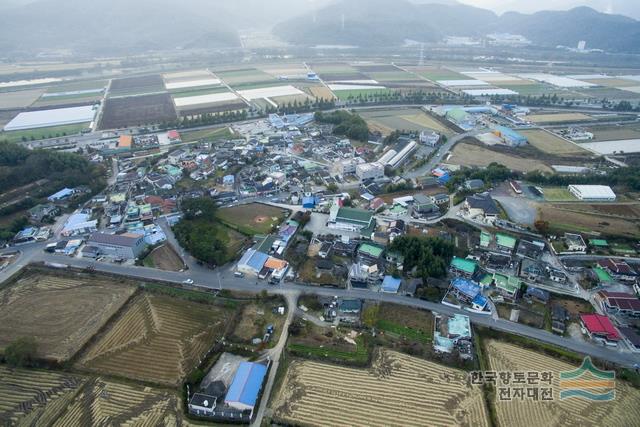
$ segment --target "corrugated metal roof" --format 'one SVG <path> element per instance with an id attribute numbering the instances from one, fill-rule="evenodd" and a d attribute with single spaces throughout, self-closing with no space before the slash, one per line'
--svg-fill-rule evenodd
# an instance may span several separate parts
<path id="1" fill-rule="evenodd" d="M 234 377 L 233 381 L 225 398 L 225 403 L 240 403 L 252 407 L 256 404 L 263 381 L 267 371 L 267 367 L 260 364 L 248 362 L 242 362 L 238 368 Z"/>

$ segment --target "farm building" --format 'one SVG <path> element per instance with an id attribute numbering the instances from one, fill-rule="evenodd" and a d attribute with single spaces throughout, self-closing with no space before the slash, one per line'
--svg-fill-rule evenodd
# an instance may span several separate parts
<path id="1" fill-rule="evenodd" d="M 608 317 L 598 314 L 581 314 L 580 318 L 582 330 L 592 339 L 610 346 L 616 346 L 620 338 L 619 332 L 616 329 Z"/>
<path id="2" fill-rule="evenodd" d="M 473 129 L 476 125 L 476 121 L 475 117 L 467 112 L 460 108 L 455 108 L 449 111 L 444 115 L 447 119 L 457 125 L 464 130 L 468 130 Z"/>
<path id="3" fill-rule="evenodd" d="M 48 197 L 47 198 L 48 201 L 53 202 L 58 202 L 66 199 L 72 196 L 75 192 L 73 189 L 68 188 L 64 188 Z"/>
<path id="4" fill-rule="evenodd" d="M 92 246 L 98 249 L 103 255 L 116 259 L 134 260 L 141 254 L 145 247 L 144 236 L 137 234 L 127 233 L 119 235 L 115 235 L 95 232 L 91 236 L 87 242 L 87 246 Z"/>
<path id="5" fill-rule="evenodd" d="M 585 201 L 616 201 L 616 196 L 612 189 L 608 186 L 600 185 L 569 185 L 568 190 L 576 197 L 580 200 Z"/>
<path id="6" fill-rule="evenodd" d="M 267 366 L 261 364 L 248 362 L 242 362 L 236 372 L 225 398 L 225 404 L 235 409 L 251 411 L 252 416 L 267 373 Z"/>
<path id="7" fill-rule="evenodd" d="M 95 110 L 93 106 L 84 106 L 80 107 L 75 107 L 36 111 L 20 113 L 4 127 L 4 131 L 14 131 L 68 125 L 82 123 L 88 123 L 93 121 L 95 116 Z"/>
<path id="8" fill-rule="evenodd" d="M 350 231 L 374 230 L 375 221 L 371 212 L 364 210 L 342 207 L 336 203 L 331 207 L 328 225 L 329 228 Z"/>
<path id="9" fill-rule="evenodd" d="M 502 139 L 506 145 L 513 147 L 519 147 L 525 145 L 528 141 L 526 137 L 517 132 L 510 128 L 502 126 L 494 126 L 493 128 L 494 134 Z"/>

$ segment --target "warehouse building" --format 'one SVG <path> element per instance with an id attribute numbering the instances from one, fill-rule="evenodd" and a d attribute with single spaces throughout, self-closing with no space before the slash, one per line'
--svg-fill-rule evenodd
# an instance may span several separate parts
<path id="1" fill-rule="evenodd" d="M 83 106 L 81 107 L 76 107 L 24 112 L 19 114 L 4 127 L 4 131 L 14 131 L 50 127 L 93 122 L 96 111 L 93 106 Z"/>
<path id="2" fill-rule="evenodd" d="M 519 147 L 525 145 L 528 141 L 526 137 L 510 128 L 502 126 L 494 126 L 493 131 L 495 135 L 502 139 L 505 144 L 512 147 Z"/>
<path id="3" fill-rule="evenodd" d="M 238 368 L 225 398 L 225 404 L 235 409 L 243 411 L 250 411 L 252 418 L 267 372 L 267 366 L 261 364 L 248 362 L 242 362 Z"/>
<path id="4" fill-rule="evenodd" d="M 365 210 L 342 207 L 337 203 L 331 206 L 329 220 L 327 225 L 329 228 L 348 231 L 357 231 L 362 232 L 365 230 L 369 230 L 373 231 L 375 225 L 375 221 L 371 212 Z"/>
<path id="5" fill-rule="evenodd" d="M 117 235 L 108 234 L 96 232 L 91 235 L 87 242 L 87 246 L 95 247 L 101 255 L 116 259 L 131 260 L 138 258 L 145 248 L 144 236 L 136 234 L 128 233 Z"/>
<path id="6" fill-rule="evenodd" d="M 574 196 L 583 201 L 616 201 L 616 195 L 609 186 L 599 185 L 569 185 L 568 189 Z"/>

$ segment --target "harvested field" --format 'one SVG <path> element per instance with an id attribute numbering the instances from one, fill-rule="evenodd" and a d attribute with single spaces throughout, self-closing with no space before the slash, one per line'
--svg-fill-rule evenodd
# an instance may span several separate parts
<path id="1" fill-rule="evenodd" d="M 33 337 L 38 344 L 38 350 L 41 356 L 58 361 L 64 361 L 72 357 L 127 300 L 135 292 L 135 287 L 127 283 L 120 283 L 109 277 L 55 272 L 42 272 L 34 270 L 28 270 L 0 291 L 0 348 L 3 348 L 16 339 L 22 337 Z"/>
<path id="2" fill-rule="evenodd" d="M 639 139 L 640 137 L 640 126 L 636 125 L 628 125 L 624 126 L 599 126 L 586 128 L 588 131 L 594 133 L 594 139 L 589 142 L 609 141 L 614 140 Z"/>
<path id="3" fill-rule="evenodd" d="M 291 363 L 285 379 L 274 401 L 273 407 L 274 419 L 282 423 L 321 426 L 349 425 L 386 426 L 393 425 L 414 426 L 488 425 L 488 416 L 481 390 L 472 388 L 467 383 L 468 374 L 432 362 L 389 351 L 381 350 L 370 369 L 356 369 L 308 361 L 297 360 Z"/>
<path id="4" fill-rule="evenodd" d="M 586 96 L 600 100 L 602 99 L 615 100 L 636 100 L 640 97 L 640 93 L 633 92 L 629 89 L 627 90 L 623 87 L 619 88 L 609 87 L 602 88 L 600 87 L 594 88 L 582 89 L 579 91 Z"/>
<path id="5" fill-rule="evenodd" d="M 269 99 L 274 102 L 279 106 L 283 107 L 289 105 L 289 104 L 294 105 L 296 102 L 298 105 L 302 105 L 307 101 L 311 102 L 310 96 L 306 94 L 302 94 L 298 95 L 292 95 L 286 96 L 270 97 Z"/>
<path id="6" fill-rule="evenodd" d="M 108 425 L 150 426 L 183 425 L 180 411 L 178 398 L 175 394 L 165 391 L 141 386 L 117 383 L 100 378 L 96 378 L 87 384 L 68 408 L 64 415 L 55 421 L 54 427 L 74 427 Z"/>
<path id="7" fill-rule="evenodd" d="M 539 427 L 567 425 L 580 426 L 634 426 L 640 418 L 640 407 L 637 403 L 640 399 L 640 391 L 621 381 L 616 381 L 616 399 L 610 402 L 599 402 L 576 398 L 559 401 L 559 376 L 561 371 L 571 371 L 577 367 L 561 360 L 510 344 L 494 340 L 488 340 L 485 344 L 487 356 L 492 371 L 522 371 L 553 372 L 552 384 L 555 401 L 545 402 L 523 401 L 495 402 L 495 412 L 499 426 L 518 426 L 531 424 Z"/>
<path id="8" fill-rule="evenodd" d="M 562 205 L 549 205 L 545 204 L 539 208 L 538 219 L 549 222 L 551 230 L 555 232 L 580 232 L 590 234 L 595 232 L 601 233 L 605 236 L 620 237 L 624 237 L 636 239 L 640 237 L 640 225 L 638 225 L 636 218 L 629 219 L 625 219 L 609 216 L 601 215 L 596 212 L 588 213 L 575 211 Z"/>
<path id="9" fill-rule="evenodd" d="M 516 171 L 527 172 L 537 170 L 545 172 L 552 172 L 552 168 L 541 162 L 533 159 L 521 157 L 517 157 L 513 155 L 501 153 L 474 144 L 466 143 L 461 143 L 455 146 L 451 157 L 445 162 L 451 164 L 465 166 L 470 166 L 487 167 L 491 162 L 496 162 Z"/>
<path id="10" fill-rule="evenodd" d="M 316 98 L 318 99 L 331 100 L 335 99 L 335 96 L 331 90 L 324 86 L 317 86 L 309 88 L 310 93 Z"/>
<path id="11" fill-rule="evenodd" d="M 183 261 L 172 246 L 167 243 L 153 250 L 144 260 L 145 265 L 167 271 L 180 271 L 184 269 L 185 265 Z"/>
<path id="12" fill-rule="evenodd" d="M 165 91 L 164 83 L 162 77 L 159 75 L 147 75 L 149 76 L 130 77 L 113 80 L 109 89 L 109 97 L 130 96 L 156 93 Z"/>
<path id="13" fill-rule="evenodd" d="M 362 112 L 361 115 L 371 126 L 392 131 L 398 129 L 402 129 L 419 131 L 426 130 L 434 130 L 449 136 L 453 135 L 453 131 L 434 118 L 423 112 L 417 109 L 403 109 L 399 110 Z M 386 134 L 391 132 L 382 132 Z"/>
<path id="14" fill-rule="evenodd" d="M 167 121 L 174 121 L 177 117 L 172 98 L 168 93 L 163 94 L 158 94 L 121 98 L 112 98 L 106 100 L 100 125 L 100 129 L 114 129 L 147 124 L 155 124 Z"/>
<path id="15" fill-rule="evenodd" d="M 227 224 L 238 228 L 238 230 L 246 234 L 267 234 L 272 231 L 272 228 L 282 222 L 284 218 L 283 209 L 262 204 L 255 203 L 252 204 L 220 209 L 216 212 L 216 216 Z"/>
<path id="16" fill-rule="evenodd" d="M 145 293 L 136 297 L 121 316 L 113 322 L 109 330 L 102 335 L 83 355 L 78 363 L 78 367 L 127 378 L 174 386 L 197 364 L 199 359 L 213 346 L 216 340 L 224 334 L 228 321 L 231 316 L 231 310 L 220 306 L 207 305 L 159 295 Z"/>
<path id="17" fill-rule="evenodd" d="M 561 114 L 535 114 L 527 116 L 528 120 L 534 123 L 560 123 L 565 122 L 586 121 L 593 120 L 593 118 L 585 114 L 579 113 L 565 113 Z"/>
<path id="18" fill-rule="evenodd" d="M 50 425 L 63 413 L 79 391 L 85 381 L 83 378 L 63 373 L 27 369 L 11 369 L 0 365 L 0 424 L 8 426 L 19 425 L 27 426 L 31 425 L 38 426 Z"/>
<path id="19" fill-rule="evenodd" d="M 446 68 L 440 67 L 408 67 L 406 68 L 420 76 L 432 81 L 447 80 L 469 80 L 469 77 Z"/>
<path id="20" fill-rule="evenodd" d="M 0 109 L 24 108 L 29 106 L 33 104 L 44 93 L 44 89 L 34 89 L 30 90 L 11 92 L 4 92 L 0 93 Z"/>
<path id="21" fill-rule="evenodd" d="M 252 68 L 248 68 L 246 69 L 241 69 L 221 71 L 216 73 L 217 76 L 230 86 L 264 82 L 275 81 L 274 77 L 260 70 Z"/>
<path id="22" fill-rule="evenodd" d="M 572 143 L 549 132 L 539 129 L 534 130 L 529 130 L 519 131 L 522 135 L 526 136 L 530 144 L 536 148 L 546 153 L 558 155 L 578 155 L 582 154 L 586 155 L 590 154 L 586 150 L 582 149 L 577 145 Z"/>

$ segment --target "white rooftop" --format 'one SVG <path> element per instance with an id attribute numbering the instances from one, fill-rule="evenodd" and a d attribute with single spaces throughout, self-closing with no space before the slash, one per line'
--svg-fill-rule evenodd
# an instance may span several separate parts
<path id="1" fill-rule="evenodd" d="M 616 196 L 612 189 L 608 186 L 600 185 L 571 185 L 568 187 L 574 189 L 581 194 L 583 198 L 588 199 L 594 199 L 598 198 L 607 199 L 615 198 Z"/>
<path id="2" fill-rule="evenodd" d="M 21 113 L 4 127 L 4 131 L 10 131 L 31 129 L 65 125 L 90 122 L 94 120 L 95 112 L 93 106 L 83 106 L 81 107 L 76 107 L 45 110 Z"/>

